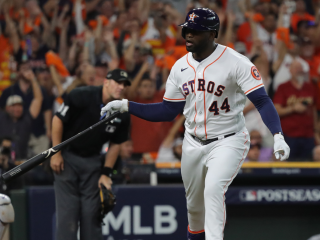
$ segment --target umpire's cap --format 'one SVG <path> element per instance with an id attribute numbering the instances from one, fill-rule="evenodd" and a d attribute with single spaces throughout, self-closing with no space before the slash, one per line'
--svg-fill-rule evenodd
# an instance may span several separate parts
<path id="1" fill-rule="evenodd" d="M 185 38 L 185 32 L 186 28 L 195 29 L 193 30 L 202 31 L 215 31 L 216 33 L 216 39 L 218 36 L 218 34 L 220 26 L 220 21 L 218 16 L 215 12 L 210 9 L 206 8 L 197 8 L 190 10 L 187 15 L 185 21 L 185 23 L 178 25 L 183 27 L 182 30 L 182 37 Z"/>
<path id="2" fill-rule="evenodd" d="M 131 86 L 131 82 L 128 76 L 128 73 L 125 71 L 121 69 L 115 69 L 111 71 L 107 74 L 106 78 L 109 79 L 111 79 L 117 82 L 120 82 L 125 81 L 127 86 Z"/>

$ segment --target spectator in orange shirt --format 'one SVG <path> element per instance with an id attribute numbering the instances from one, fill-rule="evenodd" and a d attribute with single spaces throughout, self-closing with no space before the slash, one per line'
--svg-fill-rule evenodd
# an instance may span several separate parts
<path id="1" fill-rule="evenodd" d="M 318 21 L 319 22 L 311 21 L 307 21 L 305 20 L 299 21 L 298 26 L 298 31 L 297 35 L 302 38 L 306 37 L 310 39 L 314 45 L 315 47 L 315 55 L 319 56 L 320 57 L 320 16 L 320 10 L 317 17 Z"/>
<path id="2" fill-rule="evenodd" d="M 306 6 L 304 1 L 302 0 L 297 0 L 296 3 L 296 9 L 295 13 L 292 14 L 291 19 L 291 26 L 295 33 L 296 31 L 297 33 L 298 28 L 297 24 L 298 26 L 299 21 L 305 20 L 309 21 L 313 21 L 315 20 L 314 16 L 313 16 L 306 12 Z"/>
<path id="3" fill-rule="evenodd" d="M 237 31 L 237 40 L 241 42 L 245 43 L 246 47 L 246 51 L 249 52 L 251 50 L 252 42 L 252 38 L 250 25 L 251 24 L 247 21 L 240 25 Z"/>
<path id="4" fill-rule="evenodd" d="M 148 152 L 157 152 L 161 144 L 166 136 L 172 125 L 172 123 L 168 122 L 149 122 L 134 116 L 131 116 L 132 125 L 131 130 L 131 135 L 133 142 L 134 154 L 140 154 Z M 145 62 L 132 82 L 131 86 L 128 90 L 127 97 L 130 100 L 141 103 L 156 103 L 162 101 L 165 90 L 157 91 L 155 82 L 149 78 L 147 74 L 149 67 L 149 63 Z"/>
<path id="5" fill-rule="evenodd" d="M 298 22 L 297 25 L 297 30 L 296 35 L 300 37 L 307 37 L 307 29 L 308 23 L 309 21 L 302 20 Z"/>

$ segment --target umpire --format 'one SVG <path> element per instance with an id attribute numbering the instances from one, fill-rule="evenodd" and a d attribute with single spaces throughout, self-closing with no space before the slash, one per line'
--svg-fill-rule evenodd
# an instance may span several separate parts
<path id="1" fill-rule="evenodd" d="M 78 222 L 80 227 L 80 240 L 102 240 L 102 232 L 100 214 L 100 205 L 99 188 L 101 184 L 110 190 L 112 182 L 110 178 L 112 172 L 112 168 L 118 156 L 120 149 L 120 144 L 128 139 L 129 135 L 130 117 L 127 112 L 114 119 L 113 123 L 104 124 L 94 129 L 89 133 L 71 143 L 65 150 L 54 155 L 51 159 L 50 165 L 54 173 L 55 180 L 54 185 L 55 192 L 57 220 L 56 225 L 56 240 L 77 240 Z M 108 73 L 103 85 L 98 87 L 94 86 L 79 87 L 71 91 L 54 117 L 52 127 L 52 144 L 56 145 L 80 132 L 99 121 L 101 107 L 113 100 L 120 99 L 126 86 L 131 85 L 126 72 L 120 69 L 116 69 Z M 109 148 L 103 169 L 100 153 L 103 144 L 110 141 Z"/>

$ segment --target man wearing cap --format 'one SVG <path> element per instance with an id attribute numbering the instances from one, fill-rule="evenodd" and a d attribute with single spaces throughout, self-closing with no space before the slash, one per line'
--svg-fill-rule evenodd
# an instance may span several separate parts
<path id="1" fill-rule="evenodd" d="M 102 239 L 101 221 L 99 220 L 100 212 L 99 186 L 103 185 L 110 190 L 112 182 L 111 177 L 113 171 L 112 168 L 118 156 L 120 149 L 120 144 L 128 139 L 129 135 L 130 117 L 128 113 L 119 115 L 112 123 L 101 125 L 93 130 L 89 133 L 71 143 L 67 148 L 53 156 L 50 163 L 55 179 L 54 185 L 55 191 L 57 217 L 56 234 L 56 239 L 63 240 L 77 239 L 78 223 L 80 221 L 80 239 L 85 240 L 89 240 Z M 107 76 L 102 86 L 88 86 L 75 88 L 68 95 L 53 119 L 52 132 L 52 141 L 54 146 L 73 136 L 99 121 L 100 117 L 99 112 L 102 106 L 109 102 L 122 97 L 125 87 L 131 85 L 126 72 L 119 69 L 115 69 L 107 74 Z M 103 168 L 100 154 L 103 144 L 110 141 L 109 147 Z"/>
<path id="2" fill-rule="evenodd" d="M 50 123 L 52 118 L 52 104 L 46 91 L 40 85 L 40 89 L 42 94 L 42 98 L 40 112 L 37 117 L 32 121 L 30 141 L 29 140 L 29 145 L 34 153 L 35 154 L 41 153 L 49 147 L 50 142 L 47 136 L 51 127 Z M 18 95 L 22 98 L 24 111 L 27 112 L 34 98 L 33 86 L 30 80 L 25 78 L 25 73 L 32 71 L 33 72 L 29 61 L 26 56 L 21 57 L 20 54 L 17 58 L 17 66 L 18 70 L 17 77 L 17 81 L 11 86 L 5 89 L 0 97 L 0 108 L 5 109 L 7 100 L 9 96 L 14 95 Z"/>
<path id="3" fill-rule="evenodd" d="M 28 111 L 24 110 L 22 97 L 18 95 L 11 95 L 7 98 L 4 111 L 0 110 L 0 138 L 7 136 L 11 137 L 13 140 L 13 145 L 12 150 L 15 154 L 15 159 L 27 159 L 27 153 L 28 143 L 32 130 L 32 124 L 33 120 L 37 118 L 40 112 L 42 104 L 43 99 L 40 87 L 32 71 L 28 70 L 23 73 L 24 79 L 30 83 L 32 90 L 33 94 L 33 98 L 31 102 Z"/>

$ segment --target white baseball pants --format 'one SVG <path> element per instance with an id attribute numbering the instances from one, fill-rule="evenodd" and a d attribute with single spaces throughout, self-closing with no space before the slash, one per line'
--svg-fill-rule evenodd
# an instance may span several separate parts
<path id="1" fill-rule="evenodd" d="M 226 220 L 225 199 L 225 194 L 230 184 L 237 174 L 247 154 L 250 147 L 250 142 L 248 130 L 244 129 L 230 137 L 215 141 L 207 145 L 203 145 L 196 141 L 189 133 L 185 133 L 185 136 L 182 148 L 183 152 L 182 154 L 181 167 L 182 177 L 186 193 L 189 226 L 190 230 L 196 232 L 205 230 L 206 240 L 223 240 L 223 233 Z"/>

